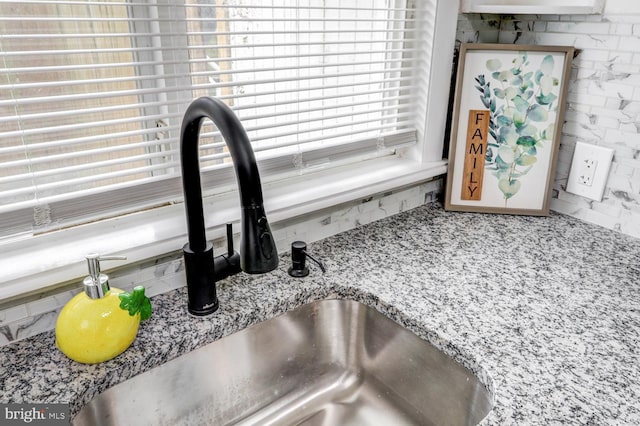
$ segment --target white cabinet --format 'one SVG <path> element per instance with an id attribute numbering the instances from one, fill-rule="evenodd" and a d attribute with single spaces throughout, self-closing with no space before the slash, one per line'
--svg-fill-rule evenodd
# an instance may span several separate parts
<path id="1" fill-rule="evenodd" d="M 507 14 L 595 14 L 602 13 L 605 0 L 462 0 L 460 9 L 462 13 L 484 13 Z"/>

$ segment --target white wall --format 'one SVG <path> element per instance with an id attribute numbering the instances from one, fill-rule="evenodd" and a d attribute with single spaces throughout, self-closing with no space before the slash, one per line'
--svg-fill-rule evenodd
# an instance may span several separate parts
<path id="1" fill-rule="evenodd" d="M 608 10 L 630 10 L 624 14 L 584 15 L 460 15 L 457 35 L 458 41 L 553 45 L 571 45 L 581 51 L 574 61 L 568 95 L 568 102 L 551 207 L 556 211 L 640 238 L 640 1 L 608 0 Z M 603 200 L 599 202 L 589 200 L 564 191 L 576 141 L 609 147 L 615 150 L 614 162 L 610 172 Z"/>

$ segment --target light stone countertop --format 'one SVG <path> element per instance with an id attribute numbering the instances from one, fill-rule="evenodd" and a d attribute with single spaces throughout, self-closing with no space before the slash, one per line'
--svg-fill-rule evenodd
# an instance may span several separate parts
<path id="1" fill-rule="evenodd" d="M 198 318 L 186 314 L 186 288 L 153 297 L 154 316 L 141 325 L 137 339 L 125 353 L 110 362 L 89 366 L 72 362 L 55 349 L 52 331 L 0 348 L 0 402 L 70 402 L 74 413 L 96 394 L 124 380 L 242 328 L 284 312 L 309 301 L 327 298 L 349 298 L 368 304 L 414 331 L 475 372 L 494 394 L 495 406 L 483 423 L 487 425 L 611 424 L 620 425 L 640 425 L 640 240 L 579 221 L 567 216 L 533 217 L 444 212 L 439 204 L 428 205 L 311 244 L 308 251 L 326 263 L 328 270 L 323 276 L 312 264 L 312 275 L 301 280 L 288 277 L 289 255 L 282 255 L 280 267 L 272 273 L 256 276 L 240 274 L 217 285 L 221 308 L 210 317 Z"/>

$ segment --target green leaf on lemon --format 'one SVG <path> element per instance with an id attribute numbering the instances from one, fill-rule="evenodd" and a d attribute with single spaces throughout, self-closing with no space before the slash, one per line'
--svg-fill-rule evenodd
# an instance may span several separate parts
<path id="1" fill-rule="evenodd" d="M 128 311 L 130 316 L 134 316 L 136 313 L 140 313 L 140 319 L 143 321 L 147 319 L 151 316 L 152 310 L 150 299 L 145 294 L 145 290 L 143 286 L 138 286 L 133 289 L 131 293 L 123 292 L 118 295 L 121 301 L 120 304 L 120 308 Z"/>

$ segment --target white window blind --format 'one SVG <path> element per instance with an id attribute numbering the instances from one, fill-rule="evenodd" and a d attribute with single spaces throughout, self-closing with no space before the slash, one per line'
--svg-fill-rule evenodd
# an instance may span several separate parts
<path id="1" fill-rule="evenodd" d="M 0 236 L 45 231 L 179 200 L 181 195 L 178 142 L 182 114 L 191 100 L 201 96 L 215 96 L 225 101 L 238 115 L 252 142 L 264 178 L 378 156 L 396 155 L 398 148 L 416 142 L 416 131 L 425 119 L 420 112 L 426 95 L 436 0 L 418 2 L 393 0 L 296 0 L 76 1 L 0 1 Z M 203 128 L 200 146 L 204 188 L 225 188 L 235 182 L 225 144 L 209 122 Z"/>

